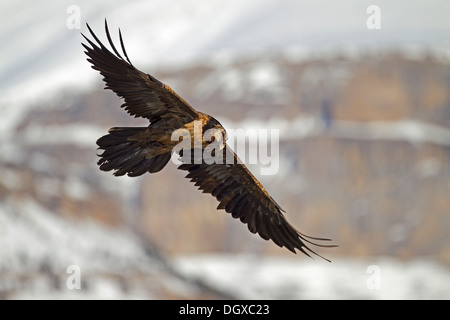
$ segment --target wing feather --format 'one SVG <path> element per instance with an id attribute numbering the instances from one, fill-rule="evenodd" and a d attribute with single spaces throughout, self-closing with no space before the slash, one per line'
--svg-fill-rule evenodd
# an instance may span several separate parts
<path id="1" fill-rule="evenodd" d="M 271 239 L 274 243 L 295 253 L 297 250 L 309 256 L 312 253 L 323 258 L 307 246 L 307 244 L 323 247 L 334 247 L 335 245 L 322 244 L 311 240 L 324 241 L 329 241 L 329 239 L 309 237 L 297 231 L 286 219 L 282 212 L 282 208 L 277 204 L 262 185 L 251 173 L 230 148 L 226 146 L 223 150 L 223 159 L 227 159 L 227 153 L 231 152 L 233 164 L 190 164 L 188 159 L 182 158 L 183 163 L 178 168 L 189 172 L 187 176 L 191 181 L 195 180 L 195 185 L 204 192 L 212 194 L 219 202 L 218 209 L 224 209 L 235 218 L 246 224 L 250 232 L 257 233 L 265 240 Z"/>
<path id="2" fill-rule="evenodd" d="M 166 118 L 174 118 L 179 119 L 178 128 L 194 120 L 198 117 L 198 113 L 169 87 L 150 75 L 142 72 L 133 66 L 126 52 L 121 32 L 119 31 L 120 44 L 123 53 L 123 57 L 114 45 L 105 19 L 105 30 L 108 41 L 113 53 L 101 42 L 91 29 L 88 24 L 87 27 L 94 40 L 93 41 L 83 35 L 88 44 L 82 44 L 86 50 L 87 60 L 92 64 L 92 68 L 100 72 L 106 84 L 105 88 L 109 89 L 125 100 L 121 107 L 125 109 L 131 116 L 146 118 L 153 122 Z"/>

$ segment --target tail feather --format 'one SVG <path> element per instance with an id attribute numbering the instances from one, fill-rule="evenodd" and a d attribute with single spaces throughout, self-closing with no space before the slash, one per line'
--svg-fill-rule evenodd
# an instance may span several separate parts
<path id="1" fill-rule="evenodd" d="M 109 129 L 109 134 L 102 137 L 97 140 L 97 144 L 103 153 L 99 155 L 101 157 L 98 163 L 100 170 L 105 171 L 115 170 L 114 175 L 118 176 L 127 175 L 132 177 L 139 176 L 147 172 L 154 173 L 163 169 L 171 157 L 170 153 L 160 154 L 148 159 L 149 147 L 144 141 L 137 139 L 128 139 L 148 129 L 145 127 L 121 127 Z"/>
<path id="2" fill-rule="evenodd" d="M 135 171 L 134 167 L 135 168 L 137 169 L 142 161 L 142 159 L 138 157 L 135 157 L 125 162 L 114 174 L 114 175 L 119 176 L 126 175 L 124 174 L 130 173 L 130 174 Z"/>

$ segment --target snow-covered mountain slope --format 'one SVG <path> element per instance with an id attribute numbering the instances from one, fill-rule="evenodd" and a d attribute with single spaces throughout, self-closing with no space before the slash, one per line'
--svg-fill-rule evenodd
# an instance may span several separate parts
<path id="1" fill-rule="evenodd" d="M 85 89 L 99 77 L 90 70 L 80 45 L 82 39 L 80 32 L 87 33 L 86 21 L 104 41 L 103 20 L 107 18 L 116 40 L 119 26 L 123 33 L 130 58 L 138 67 L 148 65 L 153 67 L 199 61 L 215 56 L 223 60 L 231 55 L 247 55 L 269 50 L 284 50 L 297 58 L 311 51 L 333 52 L 337 48 L 343 48 L 352 55 L 362 49 L 400 47 L 408 49 L 411 54 L 417 54 L 424 47 L 439 49 L 440 54 L 448 54 L 450 24 L 447 17 L 450 7 L 449 1 L 419 2 L 383 0 L 376 2 L 380 9 L 381 30 L 368 30 L 366 23 L 368 16 L 367 9 L 371 1 L 348 1 L 344 3 L 328 0 L 313 1 L 301 0 L 255 0 L 243 1 L 233 0 L 225 2 L 216 0 L 100 1 L 57 1 L 45 0 L 37 2 L 7 0 L 0 2 L 0 62 L 0 84 L 1 126 L 5 131 L 16 123 L 37 100 L 48 99 L 61 92 L 72 92 Z"/>
<path id="2" fill-rule="evenodd" d="M 224 255 L 178 256 L 174 262 L 180 272 L 195 277 L 201 277 L 224 291 L 232 294 L 241 299 L 377 299 L 387 300 L 410 299 L 439 299 L 446 300 L 450 298 L 450 289 L 448 285 L 450 274 L 447 269 L 431 261 L 424 260 L 400 261 L 383 257 L 375 257 L 363 259 L 334 259 L 331 264 L 310 260 L 300 260 L 296 257 L 283 259 L 271 258 L 262 258 L 250 255 L 230 256 Z"/>
<path id="3" fill-rule="evenodd" d="M 31 198 L 20 199 L 10 198 L 0 204 L 0 299 L 160 299 L 201 297 L 205 291 L 207 297 L 209 288 L 196 280 L 190 280 L 185 276 L 179 275 L 156 252 L 149 244 L 130 230 L 125 228 L 109 228 L 92 221 L 74 221 L 62 218 L 49 211 Z M 213 297 L 220 297 L 219 291 L 213 290 Z"/>

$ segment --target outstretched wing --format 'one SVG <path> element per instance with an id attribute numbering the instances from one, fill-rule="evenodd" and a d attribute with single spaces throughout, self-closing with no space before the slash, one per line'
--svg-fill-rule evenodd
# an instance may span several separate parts
<path id="1" fill-rule="evenodd" d="M 121 34 L 119 29 L 119 34 L 122 51 L 125 58 L 118 52 L 113 43 L 110 36 L 106 20 L 105 21 L 105 29 L 108 41 L 114 53 L 107 49 L 100 41 L 87 24 L 87 26 L 96 43 L 83 36 L 91 47 L 83 43 L 88 60 L 92 65 L 93 69 L 100 71 L 106 84 L 105 88 L 110 89 L 126 101 L 122 106 L 131 115 L 149 119 L 152 123 L 162 119 L 171 119 L 171 121 L 175 121 L 174 125 L 180 127 L 192 121 L 198 117 L 197 112 L 186 102 L 180 97 L 169 87 L 150 75 L 140 71 L 133 66 L 128 57 L 125 50 Z"/>
<path id="2" fill-rule="evenodd" d="M 335 245 L 325 245 L 312 241 L 329 241 L 329 239 L 310 237 L 299 232 L 288 222 L 281 211 L 285 211 L 278 205 L 261 184 L 251 173 L 227 144 L 221 151 L 223 162 L 219 163 L 213 163 L 209 160 L 202 159 L 195 161 L 195 150 L 190 151 L 191 156 L 181 153 L 183 163 L 178 168 L 189 172 L 186 177 L 190 179 L 204 193 L 210 193 L 220 202 L 217 209 L 224 209 L 235 218 L 246 224 L 252 233 L 257 233 L 265 240 L 271 240 L 280 247 L 285 247 L 296 254 L 296 249 L 309 256 L 309 252 L 322 257 L 306 245 L 310 244 L 322 247 L 335 247 Z"/>

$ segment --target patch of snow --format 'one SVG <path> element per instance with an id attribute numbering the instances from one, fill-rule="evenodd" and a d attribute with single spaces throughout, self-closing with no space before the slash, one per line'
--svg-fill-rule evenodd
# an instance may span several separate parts
<path id="1" fill-rule="evenodd" d="M 327 129 L 327 133 L 338 138 L 362 140 L 400 140 L 409 142 L 414 144 L 419 143 L 431 143 L 444 146 L 450 146 L 450 129 L 438 125 L 410 119 L 395 121 L 380 121 L 366 122 L 334 120 L 331 128 Z M 228 119 L 221 119 L 221 122 L 226 130 L 233 130 L 242 129 L 246 131 L 257 131 L 258 129 L 279 130 L 279 136 L 281 140 L 285 139 L 304 138 L 319 135 L 324 133 L 326 129 L 324 124 L 315 117 L 308 117 L 301 116 L 288 120 L 281 118 L 274 118 L 267 120 L 250 119 L 239 122 L 235 122 Z"/>
<path id="2" fill-rule="evenodd" d="M 223 67 L 220 67 L 213 72 L 209 74 L 198 82 L 194 90 L 194 95 L 203 99 L 207 98 L 216 92 L 220 92 L 225 101 L 231 102 L 237 100 L 242 97 L 245 91 L 246 79 L 245 74 L 241 70 L 227 65 Z"/>
<path id="3" fill-rule="evenodd" d="M 7 199 L 0 206 L 0 292 L 12 292 L 14 298 L 79 298 L 83 299 L 102 298 L 148 298 L 149 294 L 127 293 L 122 288 L 117 286 L 115 277 L 128 274 L 131 278 L 134 274 L 146 275 L 154 273 L 162 268 L 159 262 L 148 255 L 138 238 L 125 229 L 120 230 L 101 226 L 96 223 L 88 221 L 78 222 L 65 220 L 47 210 L 29 197 L 21 200 Z M 81 272 L 82 290 L 71 290 L 65 285 L 68 278 L 67 268 L 73 265 L 78 266 Z"/>
<path id="4" fill-rule="evenodd" d="M 93 147 L 93 143 L 101 136 L 105 134 L 105 130 L 99 126 L 84 124 L 73 124 L 69 125 L 49 125 L 45 126 L 41 125 L 30 125 L 23 131 L 21 137 L 27 145 L 54 144 L 72 144 L 84 147 Z"/>
<path id="5" fill-rule="evenodd" d="M 287 102 L 289 98 L 289 94 L 282 74 L 277 66 L 269 61 L 263 61 L 251 66 L 250 70 L 248 70 L 247 78 L 248 78 L 247 84 L 249 87 L 250 95 L 249 99 L 254 102 L 254 101 L 259 102 L 259 100 L 269 101 L 276 104 L 283 104 Z"/>
<path id="6" fill-rule="evenodd" d="M 312 66 L 307 66 L 300 79 L 301 83 L 301 87 L 306 89 L 311 87 L 315 87 L 321 83 L 330 83 L 336 86 L 344 87 L 348 82 L 351 78 L 351 71 L 343 65 L 338 66 L 316 65 L 310 65 Z"/>
<path id="7" fill-rule="evenodd" d="M 27 162 L 31 168 L 37 172 L 51 174 L 53 173 L 56 167 L 58 167 L 57 162 L 57 160 L 53 157 L 42 152 L 33 152 L 33 153 L 29 155 L 29 159 Z"/>
<path id="8" fill-rule="evenodd" d="M 246 81 L 241 71 L 236 68 L 229 68 L 223 72 L 222 77 L 223 81 L 222 90 L 222 96 L 226 102 L 230 102 L 237 101 L 242 97 L 244 93 L 245 85 Z"/>
<path id="9" fill-rule="evenodd" d="M 199 255 L 197 256 L 181 256 L 174 259 L 174 263 L 177 269 L 184 274 L 204 280 L 215 285 L 225 291 L 234 294 L 241 299 L 419 299 L 442 299 L 446 300 L 450 298 L 450 270 L 433 261 L 421 260 L 413 260 L 406 263 L 389 258 L 380 257 L 362 260 L 354 259 L 332 259 L 332 263 L 325 262 L 296 256 L 292 258 L 263 257 L 244 255 L 235 256 L 223 255 Z"/>
<path id="10" fill-rule="evenodd" d="M 369 140 L 402 140 L 414 143 L 423 143 L 427 142 L 444 146 L 450 146 L 450 129 L 437 125 L 415 120 L 400 120 L 393 122 L 369 122 L 369 123 L 345 121 L 335 122 L 334 129 L 332 133 L 336 136 L 343 138 Z"/>
<path id="11" fill-rule="evenodd" d="M 78 178 L 73 176 L 71 176 L 65 180 L 64 187 L 65 190 L 70 197 L 77 200 L 83 200 L 87 199 L 91 191 L 90 189 L 85 182 Z"/>
<path id="12" fill-rule="evenodd" d="M 196 63 L 210 59 L 215 65 L 222 60 L 228 61 L 233 57 L 271 51 L 286 51 L 286 55 L 296 59 L 310 55 L 322 54 L 326 56 L 343 50 L 353 56 L 366 49 L 383 50 L 387 48 L 400 48 L 413 57 L 421 57 L 425 52 L 431 52 L 440 58 L 449 61 L 450 55 L 448 35 L 450 30 L 447 13 L 450 9 L 449 1 L 438 0 L 431 3 L 421 2 L 381 0 L 377 2 L 382 14 L 382 25 L 380 30 L 369 30 L 366 25 L 368 1 L 348 1 L 344 4 L 329 0 L 312 1 L 304 0 L 279 2 L 274 0 L 223 1 L 211 0 L 97 1 L 80 0 L 76 2 L 44 0 L 37 2 L 5 0 L 0 3 L 0 42 L 6 44 L 0 48 L 0 70 L 0 127 L 3 135 L 8 134 L 32 108 L 43 106 L 45 101 L 65 90 L 75 91 L 86 90 L 99 80 L 99 75 L 90 69 L 80 43 L 83 39 L 79 33 L 89 34 L 84 22 L 89 23 L 102 41 L 106 40 L 103 30 L 103 19 L 108 18 L 113 38 L 117 40 L 117 29 L 121 27 L 129 57 L 139 69 L 146 65 L 152 68 L 173 65 Z M 78 7 L 79 16 L 74 18 L 68 8 Z M 78 19 L 79 25 L 72 26 L 68 22 Z"/>

